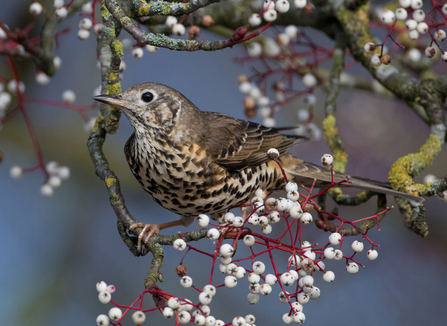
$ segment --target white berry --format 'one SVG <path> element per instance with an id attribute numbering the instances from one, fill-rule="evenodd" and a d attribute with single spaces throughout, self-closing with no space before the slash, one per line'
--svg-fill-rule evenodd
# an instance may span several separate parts
<path id="1" fill-rule="evenodd" d="M 307 4 L 307 0 L 294 0 L 294 4 L 296 8 L 301 9 L 303 9 Z"/>
<path id="2" fill-rule="evenodd" d="M 434 57 L 436 53 L 436 49 L 433 47 L 427 47 L 425 50 L 425 55 L 429 58 L 430 58 Z"/>
<path id="3" fill-rule="evenodd" d="M 149 53 L 153 53 L 157 52 L 158 48 L 157 46 L 150 45 L 146 45 L 146 49 Z"/>
<path id="4" fill-rule="evenodd" d="M 40 189 L 42 195 L 48 197 L 53 195 L 54 191 L 53 187 L 50 186 L 52 185 L 47 184 L 43 184 Z"/>
<path id="5" fill-rule="evenodd" d="M 408 35 L 409 38 L 413 40 L 414 40 L 418 39 L 419 35 L 418 31 L 416 30 L 409 30 Z"/>
<path id="6" fill-rule="evenodd" d="M 77 34 L 79 39 L 81 40 L 85 40 L 89 38 L 90 34 L 90 32 L 88 30 L 80 29 Z"/>
<path id="7" fill-rule="evenodd" d="M 302 215 L 301 219 L 300 219 L 303 224 L 310 224 L 313 220 L 313 218 L 311 214 L 307 212 L 306 212 Z"/>
<path id="8" fill-rule="evenodd" d="M 101 303 L 106 304 L 110 302 L 111 298 L 111 294 L 109 292 L 105 291 L 99 293 L 98 298 Z"/>
<path id="9" fill-rule="evenodd" d="M 83 18 L 79 23 L 78 27 L 80 28 L 78 29 L 90 30 L 93 24 L 92 25 L 92 20 L 88 18 Z"/>
<path id="10" fill-rule="evenodd" d="M 428 25 L 424 22 L 419 22 L 421 23 L 418 23 L 416 30 L 417 30 L 419 34 L 425 34 L 427 33 L 429 29 Z"/>
<path id="11" fill-rule="evenodd" d="M 355 274 L 359 271 L 359 267 L 357 263 L 353 262 L 350 263 L 346 265 L 346 269 L 349 274 Z"/>
<path id="12" fill-rule="evenodd" d="M 351 245 L 351 247 L 354 251 L 360 253 L 358 252 L 362 252 L 364 248 L 364 244 L 361 242 L 357 240 L 355 240 Z"/>
<path id="13" fill-rule="evenodd" d="M 293 284 L 295 280 L 293 275 L 290 273 L 283 273 L 280 278 L 281 283 L 285 286 L 289 286 Z"/>
<path id="14" fill-rule="evenodd" d="M 382 14 L 381 18 L 383 22 L 383 23 L 388 24 L 392 24 L 395 20 L 395 16 L 394 12 L 387 10 L 385 10 Z"/>
<path id="15" fill-rule="evenodd" d="M 334 259 L 336 255 L 335 250 L 335 249 L 331 247 L 327 247 L 324 251 L 324 256 L 328 259 Z"/>
<path id="16" fill-rule="evenodd" d="M 332 233 L 329 237 L 329 241 L 332 245 L 336 245 L 340 244 L 341 240 L 341 234 L 337 233 Z"/>
<path id="17" fill-rule="evenodd" d="M 369 249 L 367 253 L 367 257 L 369 260 L 373 260 L 377 259 L 378 255 L 378 252 L 376 250 L 372 249 Z"/>
<path id="18" fill-rule="evenodd" d="M 416 20 L 412 19 L 408 19 L 405 24 L 407 28 L 409 31 L 414 30 L 417 28 L 418 22 Z"/>
<path id="19" fill-rule="evenodd" d="M 243 279 L 245 276 L 246 272 L 245 268 L 244 268 L 240 266 L 237 269 L 235 276 L 238 279 Z"/>
<path id="20" fill-rule="evenodd" d="M 181 36 L 185 34 L 185 28 L 183 24 L 175 24 L 172 28 L 172 32 L 174 35 Z"/>
<path id="21" fill-rule="evenodd" d="M 264 0 L 263 3 L 263 7 L 266 11 L 269 10 L 273 10 L 275 7 L 275 2 L 272 0 Z"/>
<path id="22" fill-rule="evenodd" d="M 256 57 L 261 55 L 262 53 L 262 47 L 260 43 L 254 42 L 247 46 L 247 51 L 249 56 L 252 57 Z M 251 86 L 249 91 L 250 93 L 251 91 Z"/>
<path id="23" fill-rule="evenodd" d="M 10 176 L 15 179 L 21 178 L 23 175 L 23 169 L 19 166 L 12 166 L 10 170 Z"/>
<path id="24" fill-rule="evenodd" d="M 373 66 L 377 66 L 381 65 L 381 61 L 380 56 L 379 54 L 373 54 L 373 56 L 371 58 L 371 62 Z"/>
<path id="25" fill-rule="evenodd" d="M 193 281 L 191 277 L 189 276 L 184 276 L 180 279 L 180 283 L 182 287 L 187 288 L 191 287 L 193 283 Z"/>
<path id="26" fill-rule="evenodd" d="M 176 17 L 172 16 L 168 16 L 166 19 L 165 23 L 167 26 L 172 28 L 175 24 L 177 24 L 178 21 Z"/>
<path id="27" fill-rule="evenodd" d="M 328 166 L 332 164 L 333 162 L 333 156 L 330 154 L 324 154 L 321 159 L 321 161 L 324 166 Z"/>
<path id="28" fill-rule="evenodd" d="M 103 314 L 99 314 L 96 320 L 97 325 L 100 326 L 108 326 L 110 322 L 110 320 L 108 316 Z"/>
<path id="29" fill-rule="evenodd" d="M 284 13 L 290 10 L 290 5 L 288 1 L 286 0 L 278 0 L 276 3 L 276 11 L 280 13 Z"/>
<path id="30" fill-rule="evenodd" d="M 135 311 L 132 315 L 132 320 L 135 324 L 140 325 L 146 320 L 146 315 L 141 311 Z"/>
<path id="31" fill-rule="evenodd" d="M 135 59 L 139 59 L 143 57 L 144 53 L 143 49 L 139 47 L 136 47 L 136 48 L 132 50 L 132 55 Z"/>
<path id="32" fill-rule="evenodd" d="M 414 20 L 418 22 L 422 22 L 425 18 L 425 13 L 422 9 L 418 9 L 414 11 L 412 16 Z"/>
<path id="33" fill-rule="evenodd" d="M 220 233 L 217 228 L 213 228 L 209 229 L 207 233 L 207 237 L 212 240 L 217 240 L 219 238 L 220 234 Z"/>
<path id="34" fill-rule="evenodd" d="M 294 320 L 293 317 L 293 315 L 291 316 L 287 313 L 285 313 L 282 317 L 282 322 L 283 320 L 284 324 L 289 325 L 293 324 Z"/>
<path id="35" fill-rule="evenodd" d="M 407 11 L 403 8 L 398 8 L 397 10 L 396 8 L 395 14 L 396 18 L 401 21 L 405 21 L 407 19 L 408 15 Z"/>
<path id="36" fill-rule="evenodd" d="M 66 8 L 64 7 L 60 7 L 62 8 L 56 9 L 55 13 L 56 17 L 58 17 L 60 19 L 66 18 L 68 14 L 68 12 Z"/>
<path id="37" fill-rule="evenodd" d="M 282 33 L 278 35 L 277 40 L 280 45 L 287 46 L 290 42 L 290 38 L 287 34 L 283 33 Z"/>
<path id="38" fill-rule="evenodd" d="M 287 25 L 289 26 L 285 27 L 284 32 L 286 34 L 292 39 L 296 37 L 298 34 L 298 28 L 294 25 Z"/>
<path id="39" fill-rule="evenodd" d="M 254 273 L 258 274 L 262 274 L 265 270 L 265 264 L 263 262 L 259 261 L 255 261 L 252 266 L 252 269 Z"/>
<path id="40" fill-rule="evenodd" d="M 186 242 L 182 239 L 176 239 L 173 244 L 174 249 L 179 250 L 177 251 L 182 251 L 187 248 Z"/>
<path id="41" fill-rule="evenodd" d="M 302 81 L 305 87 L 313 87 L 317 85 L 317 80 L 315 76 L 312 74 L 308 73 L 303 76 Z"/>
<path id="42" fill-rule="evenodd" d="M 234 253 L 234 248 L 229 244 L 223 244 L 220 249 L 220 254 L 225 257 L 231 257 Z"/>
<path id="43" fill-rule="evenodd" d="M 190 313 L 186 311 L 183 311 L 178 314 L 178 319 L 181 324 L 186 324 L 190 322 L 191 318 L 191 317 Z"/>
<path id="44" fill-rule="evenodd" d="M 114 307 L 110 309 L 108 314 L 111 320 L 115 322 L 119 320 L 122 316 L 122 311 L 118 307 Z"/>
<path id="45" fill-rule="evenodd" d="M 335 255 L 334 260 L 336 260 L 337 261 L 342 259 L 343 257 L 343 252 L 341 250 L 337 249 L 335 251 Z"/>
<path id="46" fill-rule="evenodd" d="M 206 305 L 210 304 L 212 300 L 212 295 L 209 295 L 211 294 L 205 292 L 201 292 L 199 296 L 199 300 L 201 304 Z"/>
<path id="47" fill-rule="evenodd" d="M 422 7 L 423 5 L 423 1 L 421 0 L 411 0 L 411 8 L 414 9 L 418 9 Z"/>
<path id="48" fill-rule="evenodd" d="M 305 316 L 303 312 L 296 312 L 293 316 L 293 321 L 297 324 L 303 324 L 305 320 Z"/>
<path id="49" fill-rule="evenodd" d="M 247 299 L 250 304 L 252 304 L 252 305 L 257 303 L 258 301 L 259 303 L 260 298 L 259 294 L 256 294 L 250 293 L 247 295 Z"/>
<path id="50" fill-rule="evenodd" d="M 36 83 L 38 83 L 40 85 L 47 85 L 51 80 L 51 78 L 43 72 L 38 72 L 36 75 L 36 79 L 35 77 Z"/>
<path id="51" fill-rule="evenodd" d="M 43 8 L 41 4 L 37 2 L 35 2 L 31 4 L 29 8 L 29 12 L 34 16 L 37 16 L 41 14 Z"/>
<path id="52" fill-rule="evenodd" d="M 67 90 L 62 93 L 62 100 L 67 103 L 71 103 L 75 102 L 76 98 L 76 95 L 74 91 L 70 90 Z"/>
<path id="53" fill-rule="evenodd" d="M 321 292 L 319 288 L 315 286 L 313 286 L 312 291 L 310 294 L 310 298 L 313 300 L 318 299 L 320 296 Z"/>
<path id="54" fill-rule="evenodd" d="M 323 275 L 323 279 L 324 281 L 329 283 L 334 281 L 335 279 L 335 275 L 332 271 L 328 271 Z"/>
<path id="55" fill-rule="evenodd" d="M 439 41 L 444 41 L 444 40 L 446 37 L 446 32 L 443 30 L 437 30 L 434 35 L 435 39 Z"/>
<path id="56" fill-rule="evenodd" d="M 200 214 L 197 218 L 196 220 L 198 225 L 203 228 L 207 227 L 209 223 L 210 219 L 208 215 L 202 214 Z"/>
<path id="57" fill-rule="evenodd" d="M 55 175 L 51 176 L 50 177 L 48 180 L 48 184 L 54 189 L 55 189 L 61 186 L 62 182 L 61 178 L 59 176 Z"/>
<path id="58" fill-rule="evenodd" d="M 225 277 L 224 283 L 227 288 L 234 288 L 237 284 L 237 280 L 235 276 L 230 275 Z"/>
<path id="59" fill-rule="evenodd" d="M 250 324 L 251 325 L 255 323 L 256 319 L 254 315 L 250 314 L 249 314 L 245 316 L 245 319 L 246 323 Z"/>
<path id="60" fill-rule="evenodd" d="M 373 43 L 371 42 L 367 42 L 364 46 L 364 50 L 366 53 L 373 54 L 375 51 L 377 46 Z"/>
<path id="61" fill-rule="evenodd" d="M 263 15 L 263 19 L 268 22 L 272 22 L 276 20 L 277 16 L 277 11 L 273 9 L 274 10 L 267 10 Z"/>
<path id="62" fill-rule="evenodd" d="M 271 295 L 272 289 L 271 285 L 270 285 L 266 283 L 260 286 L 260 293 L 265 296 L 269 295 L 270 293 Z"/>
<path id="63" fill-rule="evenodd" d="M 243 240 L 245 245 L 250 246 L 252 246 L 255 242 L 255 238 L 251 235 L 246 235 Z"/>
<path id="64" fill-rule="evenodd" d="M 262 22 L 262 21 L 261 17 L 257 14 L 253 13 L 255 14 L 250 15 L 249 20 L 249 24 L 253 27 L 259 26 Z"/>
<path id="65" fill-rule="evenodd" d="M 407 8 L 411 6 L 411 0 L 399 0 L 399 3 L 402 7 Z"/>
<path id="66" fill-rule="evenodd" d="M 294 219 L 299 219 L 303 217 L 303 211 L 300 206 L 295 206 L 291 208 L 289 212 L 290 217 Z"/>

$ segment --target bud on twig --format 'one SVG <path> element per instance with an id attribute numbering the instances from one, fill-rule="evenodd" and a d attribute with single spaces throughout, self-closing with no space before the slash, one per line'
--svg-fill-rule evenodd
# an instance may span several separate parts
<path id="1" fill-rule="evenodd" d="M 237 42 L 244 38 L 247 33 L 248 30 L 250 25 L 247 25 L 237 28 L 232 37 L 233 42 L 234 41 Z"/>

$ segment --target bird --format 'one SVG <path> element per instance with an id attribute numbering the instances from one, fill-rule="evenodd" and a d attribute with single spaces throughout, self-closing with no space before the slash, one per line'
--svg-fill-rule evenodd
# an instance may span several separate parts
<path id="1" fill-rule="evenodd" d="M 274 128 L 264 126 L 260 124 L 238 119 L 221 113 L 202 111 L 177 90 L 162 84 L 150 82 L 133 85 L 116 95 L 97 95 L 94 100 L 120 108 L 128 119 L 134 131 L 126 143 L 124 150 L 126 159 L 132 173 L 145 191 L 161 206 L 181 216 L 179 220 L 155 225 L 137 222 L 130 229 L 143 228 L 139 235 L 139 242 L 146 233 L 145 243 L 154 234 L 165 228 L 181 225 L 188 225 L 200 214 L 214 215 L 223 213 L 229 208 L 244 204 L 252 198 L 258 189 L 275 190 L 283 190 L 286 184 L 279 163 L 284 170 L 287 179 L 301 185 L 310 186 L 314 181 L 316 187 L 327 187 L 333 182 L 345 181 L 347 176 L 305 161 L 289 153 L 288 150 L 303 139 L 297 136 L 283 134 Z M 392 190 L 383 183 L 363 178 L 350 176 L 345 185 L 404 198 L 417 206 L 422 202 L 423 198 Z M 266 154 L 272 148 L 276 149 L 280 155 L 276 161 Z"/>

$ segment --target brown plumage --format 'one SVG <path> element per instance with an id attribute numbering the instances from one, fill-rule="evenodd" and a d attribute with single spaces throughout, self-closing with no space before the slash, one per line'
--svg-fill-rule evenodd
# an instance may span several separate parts
<path id="1" fill-rule="evenodd" d="M 182 222 L 171 222 L 156 226 L 147 226 L 150 234 L 166 227 L 181 224 L 188 224 L 199 214 L 208 214 L 223 213 L 227 208 L 244 203 L 252 197 L 258 188 L 273 190 L 284 188 L 285 182 L 278 165 L 267 157 L 267 151 L 271 148 L 276 148 L 280 153 L 279 160 L 286 173 L 289 180 L 301 184 L 310 185 L 315 178 L 319 187 L 329 186 L 331 179 L 330 170 L 304 161 L 288 153 L 288 149 L 300 141 L 296 137 L 281 134 L 274 129 L 218 113 L 201 111 L 179 92 L 167 86 L 155 83 L 143 83 L 133 85 L 118 95 L 99 95 L 94 100 L 120 107 L 128 118 L 135 132 L 126 143 L 125 154 L 132 172 L 143 188 L 163 207 L 182 216 Z M 389 189 L 374 181 L 351 176 L 352 183 L 346 185 L 401 197 L 419 204 L 423 199 Z M 345 180 L 345 175 L 335 173 L 334 182 Z"/>

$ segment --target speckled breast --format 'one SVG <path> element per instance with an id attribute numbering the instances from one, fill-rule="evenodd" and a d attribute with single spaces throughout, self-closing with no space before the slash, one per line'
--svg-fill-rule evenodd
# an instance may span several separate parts
<path id="1" fill-rule="evenodd" d="M 279 187 L 282 179 L 277 175 L 277 171 L 272 164 L 266 163 L 257 167 L 248 167 L 240 171 L 230 171 L 211 161 L 192 145 L 179 151 L 170 149 L 168 154 L 165 147 L 161 148 L 151 147 L 151 154 L 147 151 L 138 157 L 133 154 L 137 151 L 125 151 L 132 172 L 143 188 L 158 203 L 165 208 L 173 212 L 186 217 L 195 217 L 200 214 L 211 214 L 220 213 L 231 207 L 245 203 L 252 197 L 258 188 L 267 189 L 275 189 Z"/>

